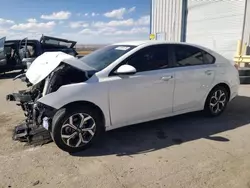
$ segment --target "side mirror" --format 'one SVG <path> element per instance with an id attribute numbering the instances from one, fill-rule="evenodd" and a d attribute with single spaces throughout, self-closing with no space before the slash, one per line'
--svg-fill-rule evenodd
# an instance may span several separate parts
<path id="1" fill-rule="evenodd" d="M 132 66 L 130 65 L 123 65 L 119 67 L 115 73 L 119 75 L 132 75 L 136 73 L 136 69 Z"/>

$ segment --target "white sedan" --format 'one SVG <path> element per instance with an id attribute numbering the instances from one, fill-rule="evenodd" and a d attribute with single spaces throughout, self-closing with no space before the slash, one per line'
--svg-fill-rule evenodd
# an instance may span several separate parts
<path id="1" fill-rule="evenodd" d="M 94 142 L 101 138 L 101 134 L 105 131 L 129 125 L 196 111 L 202 111 L 211 116 L 218 116 L 224 111 L 228 103 L 237 95 L 239 84 L 238 70 L 226 59 L 215 52 L 201 46 L 184 43 L 172 43 L 156 41 L 137 41 L 113 44 L 99 49 L 84 57 L 79 59 L 61 52 L 51 52 L 43 54 L 32 63 L 26 74 L 29 81 L 35 86 L 42 82 L 42 93 L 36 102 L 38 107 L 46 112 L 41 115 L 43 119 L 42 126 L 49 130 L 56 145 L 63 150 L 69 152 L 77 152 L 87 148 Z"/>

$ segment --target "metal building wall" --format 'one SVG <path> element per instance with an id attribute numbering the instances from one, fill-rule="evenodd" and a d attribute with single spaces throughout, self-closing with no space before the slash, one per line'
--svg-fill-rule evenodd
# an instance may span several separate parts
<path id="1" fill-rule="evenodd" d="M 245 8 L 245 0 L 188 0 L 187 30 L 186 35 L 186 41 L 202 45 L 212 49 L 218 52 L 232 61 L 236 51 L 237 41 L 242 38 L 243 25 Z"/>
<path id="2" fill-rule="evenodd" d="M 243 37 L 242 42 L 243 40 L 243 45 L 247 45 L 250 46 L 250 0 L 247 0 L 246 3 L 246 13 L 244 23 Z M 250 55 L 250 50 L 248 47 L 248 55 Z"/>
<path id="3" fill-rule="evenodd" d="M 181 39 L 182 19 L 182 1 L 184 0 L 152 0 L 151 13 L 151 34 L 154 34 L 163 40 L 172 41 L 180 41 Z"/>

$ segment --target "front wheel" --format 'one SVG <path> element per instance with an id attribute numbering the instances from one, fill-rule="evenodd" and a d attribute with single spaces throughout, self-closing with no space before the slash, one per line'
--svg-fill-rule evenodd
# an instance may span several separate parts
<path id="1" fill-rule="evenodd" d="M 71 153 L 78 152 L 83 150 L 87 148 L 100 137 L 104 129 L 103 121 L 99 118 L 101 117 L 98 112 L 94 109 L 90 107 L 83 107 L 74 106 L 60 109 L 55 115 L 52 122 L 52 137 L 57 146 L 64 151 Z"/>
<path id="2" fill-rule="evenodd" d="M 205 107 L 204 111 L 205 109 L 206 114 L 213 117 L 218 116 L 223 113 L 223 112 L 226 108 L 229 100 L 229 93 L 226 88 L 221 86 L 217 86 L 210 92 L 206 100 Z"/>

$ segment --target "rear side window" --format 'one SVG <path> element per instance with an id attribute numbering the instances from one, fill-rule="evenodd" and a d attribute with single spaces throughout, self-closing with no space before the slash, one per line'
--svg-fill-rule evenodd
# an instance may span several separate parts
<path id="1" fill-rule="evenodd" d="M 175 67 L 192 66 L 196 65 L 211 64 L 215 62 L 215 58 L 210 54 L 198 48 L 192 46 L 184 45 L 175 45 L 174 49 L 175 57 Z"/>
<path id="2" fill-rule="evenodd" d="M 204 59 L 204 63 L 207 64 L 213 64 L 215 62 L 215 58 L 210 54 L 204 51 L 204 57 L 203 55 Z"/>

